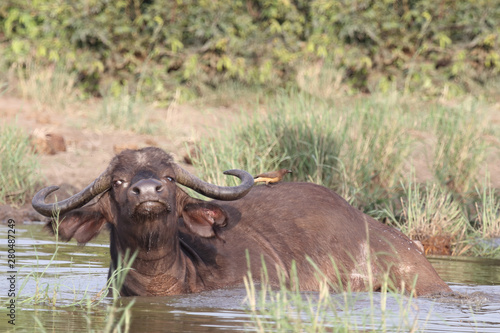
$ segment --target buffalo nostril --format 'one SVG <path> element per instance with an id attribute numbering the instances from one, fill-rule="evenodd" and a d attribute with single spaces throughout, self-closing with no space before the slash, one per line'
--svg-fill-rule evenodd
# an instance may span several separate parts
<path id="1" fill-rule="evenodd" d="M 130 194 L 136 196 L 144 196 L 153 195 L 156 193 L 161 193 L 164 189 L 163 185 L 160 181 L 153 179 L 144 179 L 135 183 L 130 189 Z"/>

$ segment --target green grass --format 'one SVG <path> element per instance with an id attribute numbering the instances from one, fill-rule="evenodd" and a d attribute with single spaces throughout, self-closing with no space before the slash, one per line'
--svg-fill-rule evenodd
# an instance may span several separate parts
<path id="1" fill-rule="evenodd" d="M 266 266 L 263 262 L 261 281 L 258 288 L 253 282 L 252 272 L 248 272 L 244 282 L 247 293 L 248 312 L 252 319 L 250 330 L 258 332 L 351 332 L 355 331 L 370 332 L 416 332 L 419 328 L 417 318 L 413 316 L 416 309 L 412 302 L 412 297 L 396 291 L 390 291 L 389 284 L 387 280 L 383 285 L 380 292 L 354 293 L 349 290 L 349 286 L 344 286 L 344 290 L 331 294 L 332 288 L 337 290 L 337 284 L 323 278 L 321 274 L 317 275 L 319 288 L 319 292 L 302 292 L 294 286 L 299 286 L 296 268 L 293 264 L 290 273 L 290 281 L 286 281 L 285 274 L 281 275 L 278 288 L 271 287 L 268 279 Z M 396 323 L 388 319 L 396 315 L 388 307 L 388 301 L 395 302 L 398 306 L 397 317 L 400 321 Z M 360 310 L 358 301 L 362 299 L 370 304 Z"/>
<path id="2" fill-rule="evenodd" d="M 127 130 L 143 134 L 154 134 L 158 129 L 158 123 L 151 120 L 152 108 L 139 101 L 133 96 L 129 94 L 121 93 L 115 96 L 115 95 L 110 94 L 104 97 L 98 107 L 97 113 L 94 114 L 95 121 L 93 123 L 100 127 L 108 127 L 119 130 Z"/>
<path id="3" fill-rule="evenodd" d="M 29 138 L 20 127 L 15 124 L 4 124 L 0 129 L 0 203 L 7 203 L 17 205 L 24 204 L 25 200 L 33 194 L 36 185 L 40 177 L 38 160 L 30 145 Z"/>
<path id="4" fill-rule="evenodd" d="M 466 100 L 461 104 L 446 106 L 439 101 L 418 101 L 395 94 L 375 95 L 350 100 L 321 98 L 301 91 L 289 90 L 265 99 L 256 112 L 227 130 L 216 134 L 214 139 L 199 142 L 193 161 L 200 174 L 209 181 L 221 184 L 235 185 L 236 180 L 222 175 L 222 171 L 233 168 L 245 169 L 254 175 L 266 171 L 284 168 L 291 169 L 293 174 L 287 175 L 285 181 L 309 181 L 331 188 L 356 207 L 376 218 L 391 221 L 414 239 L 443 233 L 452 238 L 455 253 L 465 253 L 471 247 L 465 242 L 478 237 L 477 231 L 481 229 L 481 237 L 493 237 L 498 234 L 498 218 L 500 211 L 497 195 L 490 183 L 480 187 L 479 178 L 487 171 L 486 158 L 496 151 L 492 146 L 495 140 L 485 140 L 499 131 L 495 122 L 490 121 L 492 113 L 488 106 L 475 101 Z"/>
<path id="5" fill-rule="evenodd" d="M 237 125 L 228 132 L 221 134 L 214 142 L 202 142 L 199 148 L 201 152 L 195 162 L 208 179 L 220 181 L 219 172 L 223 169 L 237 166 L 255 174 L 265 171 L 282 168 L 292 169 L 293 173 L 290 180 L 311 181 L 337 190 L 351 202 L 357 202 L 361 205 L 371 204 L 373 193 L 384 192 L 397 182 L 398 177 L 403 171 L 404 162 L 408 155 L 411 139 L 404 134 L 405 110 L 393 108 L 390 103 L 374 101 L 356 103 L 348 107 L 336 105 L 300 92 L 280 93 L 265 105 L 270 112 L 266 117 L 258 114 Z"/>
<path id="6" fill-rule="evenodd" d="M 393 208 L 386 210 L 392 222 L 405 234 L 412 239 L 421 240 L 430 237 L 441 235 L 449 237 L 455 241 L 460 241 L 467 233 L 473 231 L 463 208 L 455 199 L 450 191 L 439 184 L 433 183 L 421 184 L 416 182 L 414 178 L 410 178 L 406 183 L 402 184 L 403 193 L 400 199 L 401 201 L 400 211 Z"/>
<path id="7" fill-rule="evenodd" d="M 500 248 L 492 248 L 485 239 L 500 237 L 500 202 L 497 191 L 492 187 L 487 175 L 483 184 L 475 189 L 475 193 L 470 193 L 468 198 L 457 197 L 452 189 L 438 183 L 427 183 L 423 184 L 416 182 L 414 177 L 409 177 L 407 183 L 402 183 L 402 192 L 399 205 L 395 204 L 385 209 L 381 215 L 388 218 L 395 226 L 412 239 L 423 240 L 436 236 L 442 236 L 452 239 L 452 255 L 468 255 L 488 257 L 500 257 Z"/>
<path id="8" fill-rule="evenodd" d="M 468 238 L 463 241 L 463 253 L 467 255 L 486 257 L 500 258 L 500 247 L 491 246 L 489 238 L 500 238 L 500 194 L 498 189 L 494 189 L 491 185 L 489 175 L 486 175 L 481 185 L 476 187 L 474 201 L 471 205 L 473 207 L 470 212 L 470 218 L 474 227 L 473 232 L 469 233 Z"/>
<path id="9" fill-rule="evenodd" d="M 444 108 L 440 107 L 431 114 L 434 135 L 437 141 L 434 146 L 433 167 L 434 173 L 436 180 L 443 184 L 445 184 L 457 193 L 465 193 L 477 186 L 479 173 L 484 166 L 485 156 L 489 145 L 485 139 L 489 131 L 489 119 L 478 110 L 473 103 L 468 103 L 462 107 L 448 108 Z"/>
<path id="10" fill-rule="evenodd" d="M 24 64 L 17 64 L 11 68 L 9 78 L 10 86 L 14 87 L 15 91 L 25 99 L 33 101 L 38 112 L 44 112 L 46 108 L 50 109 L 57 112 L 66 112 L 72 103 L 76 102 L 81 94 L 77 87 L 77 75 L 66 68 L 59 65 L 48 66 L 39 64 L 35 61 L 29 61 Z"/>
<path id="11" fill-rule="evenodd" d="M 476 219 L 478 226 L 478 231 L 483 238 L 487 238 L 500 237 L 500 193 L 492 188 L 491 185 L 489 176 L 486 176 L 484 182 L 481 187 L 476 187 L 476 191 L 479 199 L 475 204 L 476 214 L 477 212 Z"/>
<path id="12" fill-rule="evenodd" d="M 136 300 L 122 301 L 119 292 L 135 258 L 137 253 L 130 255 L 128 249 L 122 259 L 119 255 L 118 266 L 101 291 L 94 295 L 87 290 L 83 290 L 83 294 L 77 294 L 75 289 L 56 282 L 52 285 L 42 281 L 49 270 L 53 269 L 58 257 L 60 246 L 57 227 L 54 228 L 55 238 L 53 253 L 47 263 L 40 267 L 38 255 L 35 244 L 34 249 L 37 262 L 35 266 L 24 266 L 20 269 L 31 271 L 22 280 L 16 298 L 17 304 L 27 307 L 48 306 L 53 310 L 58 309 L 64 309 L 86 317 L 87 329 L 90 332 L 98 331 L 103 332 L 128 332 L 131 321 L 131 310 Z M 73 290 L 74 296 L 73 301 L 66 298 L 60 298 L 61 290 Z M 24 289 L 30 281 L 35 281 L 36 289 L 34 293 L 25 294 Z M 39 331 L 45 332 L 45 324 L 35 314 L 33 318 Z M 106 314 L 104 319 L 91 314 L 95 311 L 104 311 Z M 60 222 L 57 211 L 54 216 L 56 225 Z M 110 303 L 106 295 L 112 298 Z"/>

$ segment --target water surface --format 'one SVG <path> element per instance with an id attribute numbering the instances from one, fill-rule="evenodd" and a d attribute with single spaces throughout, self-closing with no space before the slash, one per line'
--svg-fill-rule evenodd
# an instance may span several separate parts
<path id="1" fill-rule="evenodd" d="M 16 292 L 21 295 L 16 304 L 16 326 L 8 324 L 6 303 L 11 299 L 7 296 L 9 286 L 6 260 L 7 236 L 1 238 L 2 276 L 0 280 L 0 297 L 2 305 L 0 312 L 0 331 L 34 331 L 75 332 L 102 331 L 122 317 L 123 311 L 109 311 L 113 304 L 111 298 L 106 298 L 99 305 L 87 306 L 88 300 L 98 297 L 99 292 L 105 287 L 109 263 L 108 235 L 104 233 L 84 247 L 72 242 L 59 244 L 55 258 L 56 244 L 53 237 L 44 232 L 40 223 L 16 225 Z M 500 260 L 477 258 L 431 257 L 430 261 L 444 280 L 450 284 L 456 295 L 439 299 L 396 297 L 388 296 L 384 327 L 400 327 L 402 317 L 411 325 L 416 325 L 419 331 L 434 332 L 500 332 Z M 123 308 L 133 301 L 128 317 L 130 331 L 200 332 L 252 330 L 252 317 L 246 310 L 246 293 L 243 287 L 180 296 L 120 298 L 116 305 Z M 375 293 L 372 300 L 368 293 L 356 293 L 349 312 L 343 313 L 342 307 L 337 311 L 359 327 L 370 328 L 382 327 L 373 318 L 382 318 L 380 293 Z M 35 295 L 39 295 L 39 304 L 33 301 L 19 302 Z M 7 226 L 0 224 L 0 235 L 7 235 Z M 342 304 L 344 295 L 333 295 Z M 408 311 L 407 316 L 401 316 L 401 311 Z M 315 293 L 307 293 L 309 297 L 315 297 Z"/>

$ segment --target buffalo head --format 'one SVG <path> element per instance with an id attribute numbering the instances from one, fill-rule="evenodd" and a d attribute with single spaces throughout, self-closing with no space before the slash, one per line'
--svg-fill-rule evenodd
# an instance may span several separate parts
<path id="1" fill-rule="evenodd" d="M 217 237 L 217 228 L 223 227 L 226 222 L 225 212 L 217 205 L 189 197 L 177 184 L 183 185 L 205 196 L 222 200 L 235 200 L 244 196 L 254 184 L 253 177 L 243 170 L 228 170 L 223 173 L 241 178 L 241 184 L 233 187 L 219 186 L 202 181 L 173 162 L 172 157 L 159 148 L 149 147 L 137 151 L 127 150 L 116 156 L 105 171 L 83 190 L 69 198 L 55 203 L 46 203 L 45 198 L 59 188 L 55 186 L 50 186 L 39 191 L 32 200 L 33 207 L 42 215 L 50 217 L 59 209 L 60 219 L 58 233 L 63 240 L 74 238 L 80 243 L 86 243 L 98 234 L 107 223 L 111 226 L 111 253 L 114 268 L 118 254 L 128 248 L 139 251 L 138 260 L 153 260 L 164 257 L 171 251 L 171 247 L 178 232 L 178 219 L 182 218 L 185 229 L 200 237 Z M 84 206 L 98 195 L 101 195 L 98 201 L 90 205 Z"/>

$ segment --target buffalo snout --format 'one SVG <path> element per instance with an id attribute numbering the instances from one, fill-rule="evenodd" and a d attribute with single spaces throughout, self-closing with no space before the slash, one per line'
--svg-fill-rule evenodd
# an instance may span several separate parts
<path id="1" fill-rule="evenodd" d="M 131 187 L 130 191 L 130 195 L 135 196 L 142 197 L 146 197 L 152 195 L 154 196 L 162 192 L 164 188 L 162 183 L 158 180 L 154 179 L 144 179 L 137 182 Z"/>
<path id="2" fill-rule="evenodd" d="M 154 218 L 162 213 L 171 211 L 171 208 L 167 200 L 167 195 L 164 184 L 160 180 L 149 178 L 151 179 L 143 179 L 133 184 L 130 188 L 127 194 L 131 203 L 133 204 L 133 215 Z"/>

